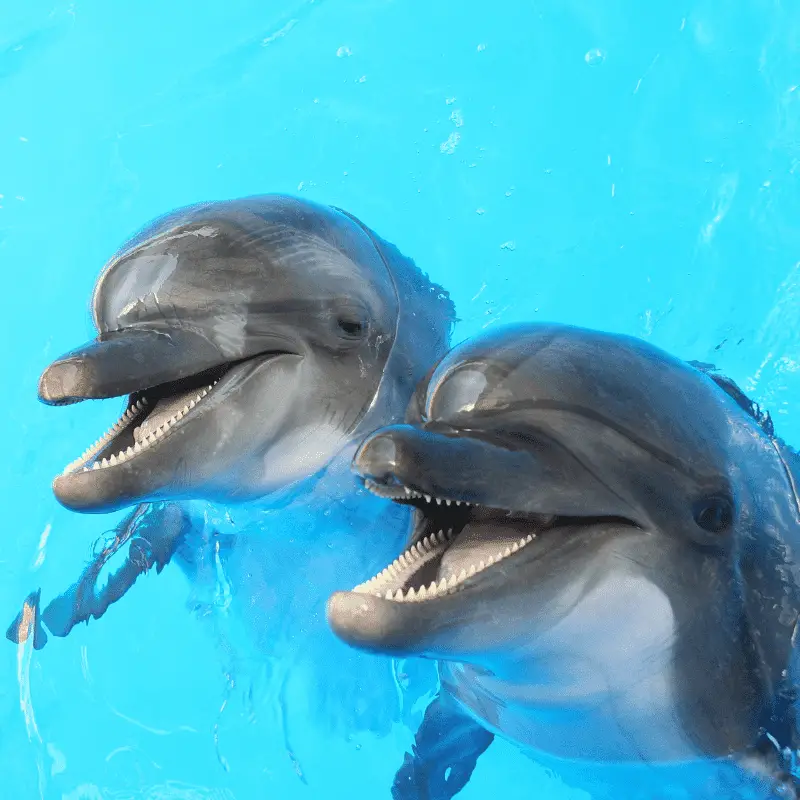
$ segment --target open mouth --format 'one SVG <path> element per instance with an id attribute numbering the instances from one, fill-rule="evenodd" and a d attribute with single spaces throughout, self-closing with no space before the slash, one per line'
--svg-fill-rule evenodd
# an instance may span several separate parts
<path id="1" fill-rule="evenodd" d="M 400 603 L 433 601 L 462 591 L 483 581 L 493 571 L 517 557 L 544 532 L 575 521 L 551 515 L 522 513 L 480 506 L 458 499 L 432 496 L 412 487 L 394 483 L 390 486 L 367 479 L 364 484 L 375 495 L 418 508 L 411 546 L 377 575 L 351 590 L 358 594 L 367 594 Z"/>
<path id="2" fill-rule="evenodd" d="M 228 382 L 226 378 L 238 377 L 245 368 L 251 368 L 274 354 L 265 354 L 240 361 L 222 364 L 188 377 L 137 391 L 129 395 L 126 409 L 117 422 L 77 459 L 67 465 L 59 477 L 64 477 L 92 471 L 108 469 L 129 462 L 162 443 L 176 430 L 202 413 L 214 395 Z"/>

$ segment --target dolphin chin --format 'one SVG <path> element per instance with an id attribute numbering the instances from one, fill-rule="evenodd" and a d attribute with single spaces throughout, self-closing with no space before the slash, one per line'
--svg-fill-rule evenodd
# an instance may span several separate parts
<path id="1" fill-rule="evenodd" d="M 237 363 L 221 363 L 196 373 L 154 386 L 146 386 L 129 393 L 125 410 L 116 423 L 53 481 L 53 491 L 58 501 L 67 508 L 82 512 L 105 513 L 142 501 L 158 499 L 167 487 L 169 497 L 181 497 L 180 485 L 174 482 L 184 462 L 191 457 L 196 432 L 208 426 L 209 417 L 226 413 L 228 404 L 234 403 L 246 384 L 265 364 L 281 359 L 297 359 L 293 354 L 274 352 L 254 356 Z M 64 371 L 65 360 L 59 360 L 44 373 L 40 385 L 40 398 L 53 404 L 64 404 L 51 399 L 58 396 L 52 386 Z M 108 384 L 100 378 L 82 385 L 82 397 L 70 392 L 71 402 L 97 398 Z M 95 359 L 94 375 L 102 375 L 102 360 Z M 111 369 L 120 370 L 119 363 L 111 363 Z"/>

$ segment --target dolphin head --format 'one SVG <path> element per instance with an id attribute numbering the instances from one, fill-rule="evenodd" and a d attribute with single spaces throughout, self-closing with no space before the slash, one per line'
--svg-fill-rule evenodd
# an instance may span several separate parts
<path id="1" fill-rule="evenodd" d="M 61 504 L 78 511 L 104 512 L 149 499 L 172 498 L 243 500 L 267 494 L 313 474 L 328 463 L 371 417 L 403 412 L 414 383 L 445 349 L 453 312 L 449 299 L 391 246 L 346 212 L 278 194 L 185 207 L 157 220 L 125 244 L 100 274 L 91 302 L 97 338 L 57 359 L 41 375 L 38 397 L 47 404 L 62 405 L 86 400 L 127 396 L 124 413 L 118 422 L 53 482 L 54 491 Z"/>
<path id="2" fill-rule="evenodd" d="M 372 492 L 415 507 L 411 547 L 381 573 L 349 592 L 339 592 L 329 599 L 327 617 L 337 635 L 354 646 L 377 652 L 415 655 L 471 664 L 500 673 L 515 659 L 541 665 L 550 656 L 561 665 L 598 637 L 612 638 L 622 616 L 642 623 L 628 643 L 605 642 L 620 650 L 647 641 L 648 613 L 661 615 L 651 643 L 670 664 L 677 648 L 707 650 L 716 635 L 738 643 L 737 625 L 750 610 L 740 574 L 765 561 L 753 554 L 759 534 L 797 523 L 788 504 L 778 514 L 768 495 L 791 494 L 779 455 L 757 420 L 705 373 L 639 340 L 566 326 L 541 324 L 500 329 L 457 346 L 438 365 L 418 391 L 405 423 L 377 429 L 359 448 L 353 466 Z M 782 589 L 762 595 L 779 603 Z"/>

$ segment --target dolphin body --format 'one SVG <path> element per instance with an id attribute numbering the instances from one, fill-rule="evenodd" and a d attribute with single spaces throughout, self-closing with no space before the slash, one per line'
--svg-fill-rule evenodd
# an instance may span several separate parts
<path id="1" fill-rule="evenodd" d="M 282 195 L 267 195 L 184 207 L 154 221 L 125 244 L 104 268 L 95 286 L 91 305 L 98 338 L 60 357 L 44 371 L 39 384 L 39 399 L 52 406 L 127 395 L 121 419 L 52 483 L 59 503 L 75 511 L 103 513 L 135 505 L 70 589 L 45 607 L 40 619 L 56 636 L 66 636 L 76 623 L 99 617 L 127 592 L 139 575 L 154 567 L 159 573 L 174 556 L 192 580 L 212 582 L 215 558 L 233 554 L 232 538 L 209 524 L 206 501 L 228 504 L 296 505 L 322 484 L 327 503 L 351 492 L 349 465 L 358 442 L 370 431 L 402 416 L 417 383 L 446 351 L 455 311 L 448 295 L 393 246 L 347 212 Z M 26 637 L 32 618 L 39 622 L 37 592 L 8 630 L 7 637 L 16 643 Z M 356 571 L 370 560 L 349 541 L 340 554 Z M 101 586 L 98 578 L 127 541 L 129 553 Z M 303 554 L 310 553 L 324 520 L 308 528 Z M 268 543 L 250 549 L 249 558 L 270 558 Z M 37 635 L 34 645 L 44 647 L 47 635 Z M 239 557 L 238 573 L 251 575 Z"/>
<path id="2" fill-rule="evenodd" d="M 405 422 L 376 430 L 359 448 L 353 466 L 373 493 L 415 508 L 410 548 L 375 577 L 328 600 L 327 615 L 335 634 L 357 649 L 438 660 L 441 690 L 429 709 L 393 786 L 393 798 L 441 800 L 454 796 L 467 783 L 479 757 L 497 734 L 538 757 L 575 765 L 597 797 L 632 798 L 682 797 L 666 782 L 694 764 L 720 768 L 720 776 L 688 790 L 689 797 L 795 797 L 789 772 L 798 743 L 796 643 L 800 608 L 799 456 L 775 436 L 771 420 L 730 381 L 707 365 L 682 362 L 641 340 L 562 325 L 532 324 L 495 330 L 455 347 L 420 386 Z M 748 788 L 719 787 L 731 779 Z"/>

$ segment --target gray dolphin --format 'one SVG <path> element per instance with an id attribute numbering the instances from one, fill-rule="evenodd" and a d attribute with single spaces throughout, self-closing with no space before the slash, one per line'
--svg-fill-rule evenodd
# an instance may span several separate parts
<path id="1" fill-rule="evenodd" d="M 798 748 L 795 645 L 800 607 L 798 456 L 775 436 L 770 420 L 730 381 L 705 365 L 682 362 L 638 339 L 560 325 L 534 324 L 494 330 L 454 348 L 419 389 L 405 424 L 384 427 L 365 439 L 353 464 L 373 493 L 415 507 L 411 547 L 377 576 L 328 600 L 327 617 L 337 636 L 362 651 L 438 659 L 442 691 L 427 713 L 393 789 L 394 798 L 450 798 L 466 784 L 478 758 L 497 733 L 529 751 L 590 765 L 666 765 L 733 760 L 783 772 L 777 780 L 789 782 L 787 753 Z M 640 797 L 618 786 L 612 797 Z"/>
<path id="2" fill-rule="evenodd" d="M 294 492 L 346 454 L 348 465 L 358 440 L 386 421 L 400 420 L 417 383 L 446 351 L 455 311 L 447 293 L 427 279 L 413 262 L 348 212 L 287 196 L 267 195 L 184 207 L 154 221 L 124 245 L 103 270 L 93 291 L 92 310 L 98 338 L 55 360 L 40 377 L 39 397 L 45 404 L 64 405 L 86 400 L 127 396 L 120 420 L 52 483 L 55 495 L 65 507 L 83 512 L 106 512 L 137 504 L 71 589 L 50 604 L 41 618 L 56 635 L 65 636 L 77 622 L 101 615 L 148 568 L 162 569 L 177 550 L 190 574 L 193 542 L 188 536 L 199 527 L 187 503 L 194 499 L 235 503 Z M 101 571 L 115 553 L 131 539 L 129 557 L 102 588 L 95 587 Z M 13 624 L 7 637 L 18 641 Z"/>

